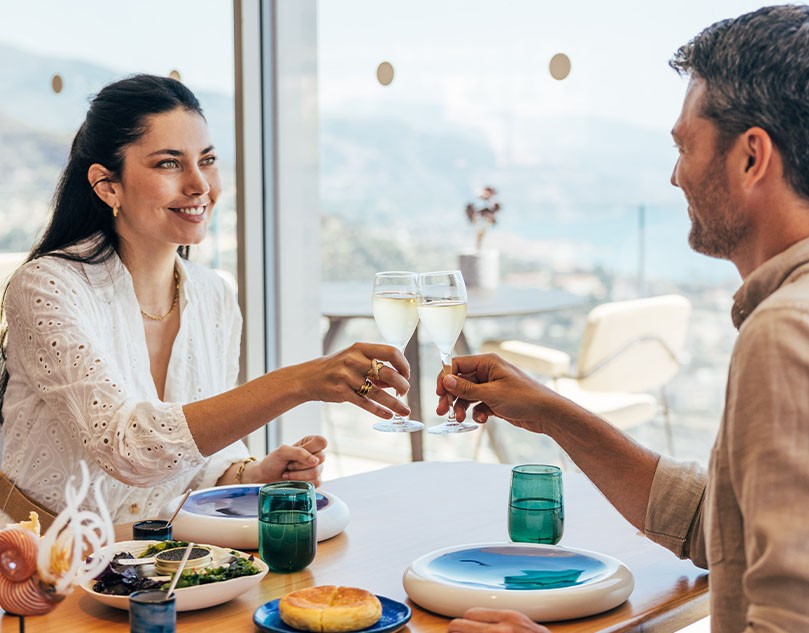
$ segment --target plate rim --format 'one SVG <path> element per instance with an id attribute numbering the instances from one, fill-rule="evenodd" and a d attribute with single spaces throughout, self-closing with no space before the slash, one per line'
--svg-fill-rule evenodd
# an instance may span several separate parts
<path id="1" fill-rule="evenodd" d="M 178 517 L 184 515 L 197 520 L 202 519 L 221 519 L 233 521 L 250 521 L 257 520 L 258 512 L 255 517 L 251 516 L 231 516 L 225 515 L 219 516 L 215 516 L 208 514 L 200 514 L 188 511 L 184 506 L 178 514 Z M 231 484 L 220 486 L 212 486 L 195 490 L 190 494 L 189 499 L 197 494 L 214 491 L 218 491 L 237 488 L 259 488 L 265 484 L 247 483 L 249 484 Z M 316 489 L 315 492 L 324 496 L 328 501 L 327 507 L 332 505 L 336 502 L 334 496 L 324 490 Z M 176 507 L 183 495 L 178 495 L 171 499 L 167 507 L 171 506 Z"/>
<path id="2" fill-rule="evenodd" d="M 445 547 L 426 553 L 412 561 L 408 566 L 405 573 L 409 571 L 425 579 L 447 587 L 462 588 L 466 591 L 480 592 L 490 595 L 513 595 L 517 590 L 494 587 L 477 587 L 473 585 L 465 585 L 438 577 L 427 568 L 427 563 L 445 554 L 472 548 L 514 546 L 512 547 L 528 547 L 534 549 L 544 549 L 561 550 L 585 555 L 605 563 L 609 566 L 605 574 L 580 584 L 571 586 L 541 589 L 522 589 L 518 592 L 523 595 L 539 594 L 546 596 L 558 593 L 589 589 L 598 583 L 609 581 L 618 571 L 622 567 L 626 568 L 629 573 L 634 576 L 628 566 L 618 559 L 610 555 L 578 548 L 557 545 L 503 541 L 497 542 L 470 543 Z"/>
<path id="3" fill-rule="evenodd" d="M 398 622 L 379 629 L 374 630 L 374 633 L 390 633 L 397 631 L 408 623 L 412 618 L 412 608 L 404 602 L 393 599 L 382 595 L 373 594 L 379 599 L 383 606 L 383 611 L 385 603 L 393 603 L 404 608 L 404 617 Z M 261 609 L 270 605 L 279 603 L 281 598 L 277 598 L 263 603 L 256 608 L 253 613 L 253 623 L 263 631 L 270 631 L 274 633 L 282 632 L 287 633 L 284 629 L 268 627 L 257 620 L 257 614 Z M 348 633 L 363 633 L 372 629 L 372 627 L 367 627 L 364 629 L 358 629 Z M 295 631 L 304 631 L 299 629 L 293 629 L 293 627 L 288 627 Z"/>

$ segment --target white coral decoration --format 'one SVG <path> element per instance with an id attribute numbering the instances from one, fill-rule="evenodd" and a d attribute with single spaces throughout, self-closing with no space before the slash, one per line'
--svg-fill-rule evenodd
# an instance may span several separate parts
<path id="1" fill-rule="evenodd" d="M 77 490 L 73 484 L 75 477 L 71 476 L 65 486 L 66 507 L 58 514 L 53 523 L 43 536 L 40 543 L 37 562 L 39 577 L 42 582 L 52 586 L 55 594 L 64 595 L 70 592 L 74 586 L 98 575 L 109 562 L 110 556 L 107 546 L 115 542 L 113 525 L 103 497 L 102 483 L 99 479 L 92 486 L 98 512 L 78 509 L 88 494 L 91 484 L 87 464 L 83 460 L 79 462 L 82 476 Z M 96 552 L 91 558 L 87 558 L 87 553 Z"/>

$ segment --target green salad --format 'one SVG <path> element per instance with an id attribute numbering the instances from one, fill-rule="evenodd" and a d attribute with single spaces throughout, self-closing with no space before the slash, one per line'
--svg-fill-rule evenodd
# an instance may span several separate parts
<path id="1" fill-rule="evenodd" d="M 237 552 L 230 551 L 235 558 L 229 564 L 213 568 L 204 568 L 198 571 L 190 570 L 184 570 L 181 574 L 176 586 L 178 588 L 194 586 L 228 580 L 239 577 L 258 574 L 260 570 L 253 562 L 254 559 L 252 555 L 247 559 L 239 557 Z M 171 582 L 165 582 L 161 589 L 168 589 Z"/>

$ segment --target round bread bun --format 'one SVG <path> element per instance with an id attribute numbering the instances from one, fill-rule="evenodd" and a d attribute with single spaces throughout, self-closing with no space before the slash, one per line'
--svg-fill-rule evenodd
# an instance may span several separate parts
<path id="1" fill-rule="evenodd" d="M 365 629 L 378 621 L 382 613 L 381 603 L 375 595 L 361 588 L 326 585 L 302 589 L 287 594 L 279 600 L 279 613 L 282 621 L 292 628 L 319 633 L 340 633 Z"/>

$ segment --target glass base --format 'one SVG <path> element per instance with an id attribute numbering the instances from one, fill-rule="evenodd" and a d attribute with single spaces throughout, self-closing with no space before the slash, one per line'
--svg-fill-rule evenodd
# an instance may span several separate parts
<path id="1" fill-rule="evenodd" d="M 428 428 L 427 431 L 432 434 L 448 434 L 463 433 L 476 430 L 480 426 L 476 423 L 472 422 L 444 422 L 444 423 Z"/>
<path id="2" fill-rule="evenodd" d="M 374 424 L 373 428 L 378 431 L 387 432 L 413 432 L 420 431 L 424 428 L 424 424 L 420 422 L 404 418 L 394 419 L 380 421 Z"/>

